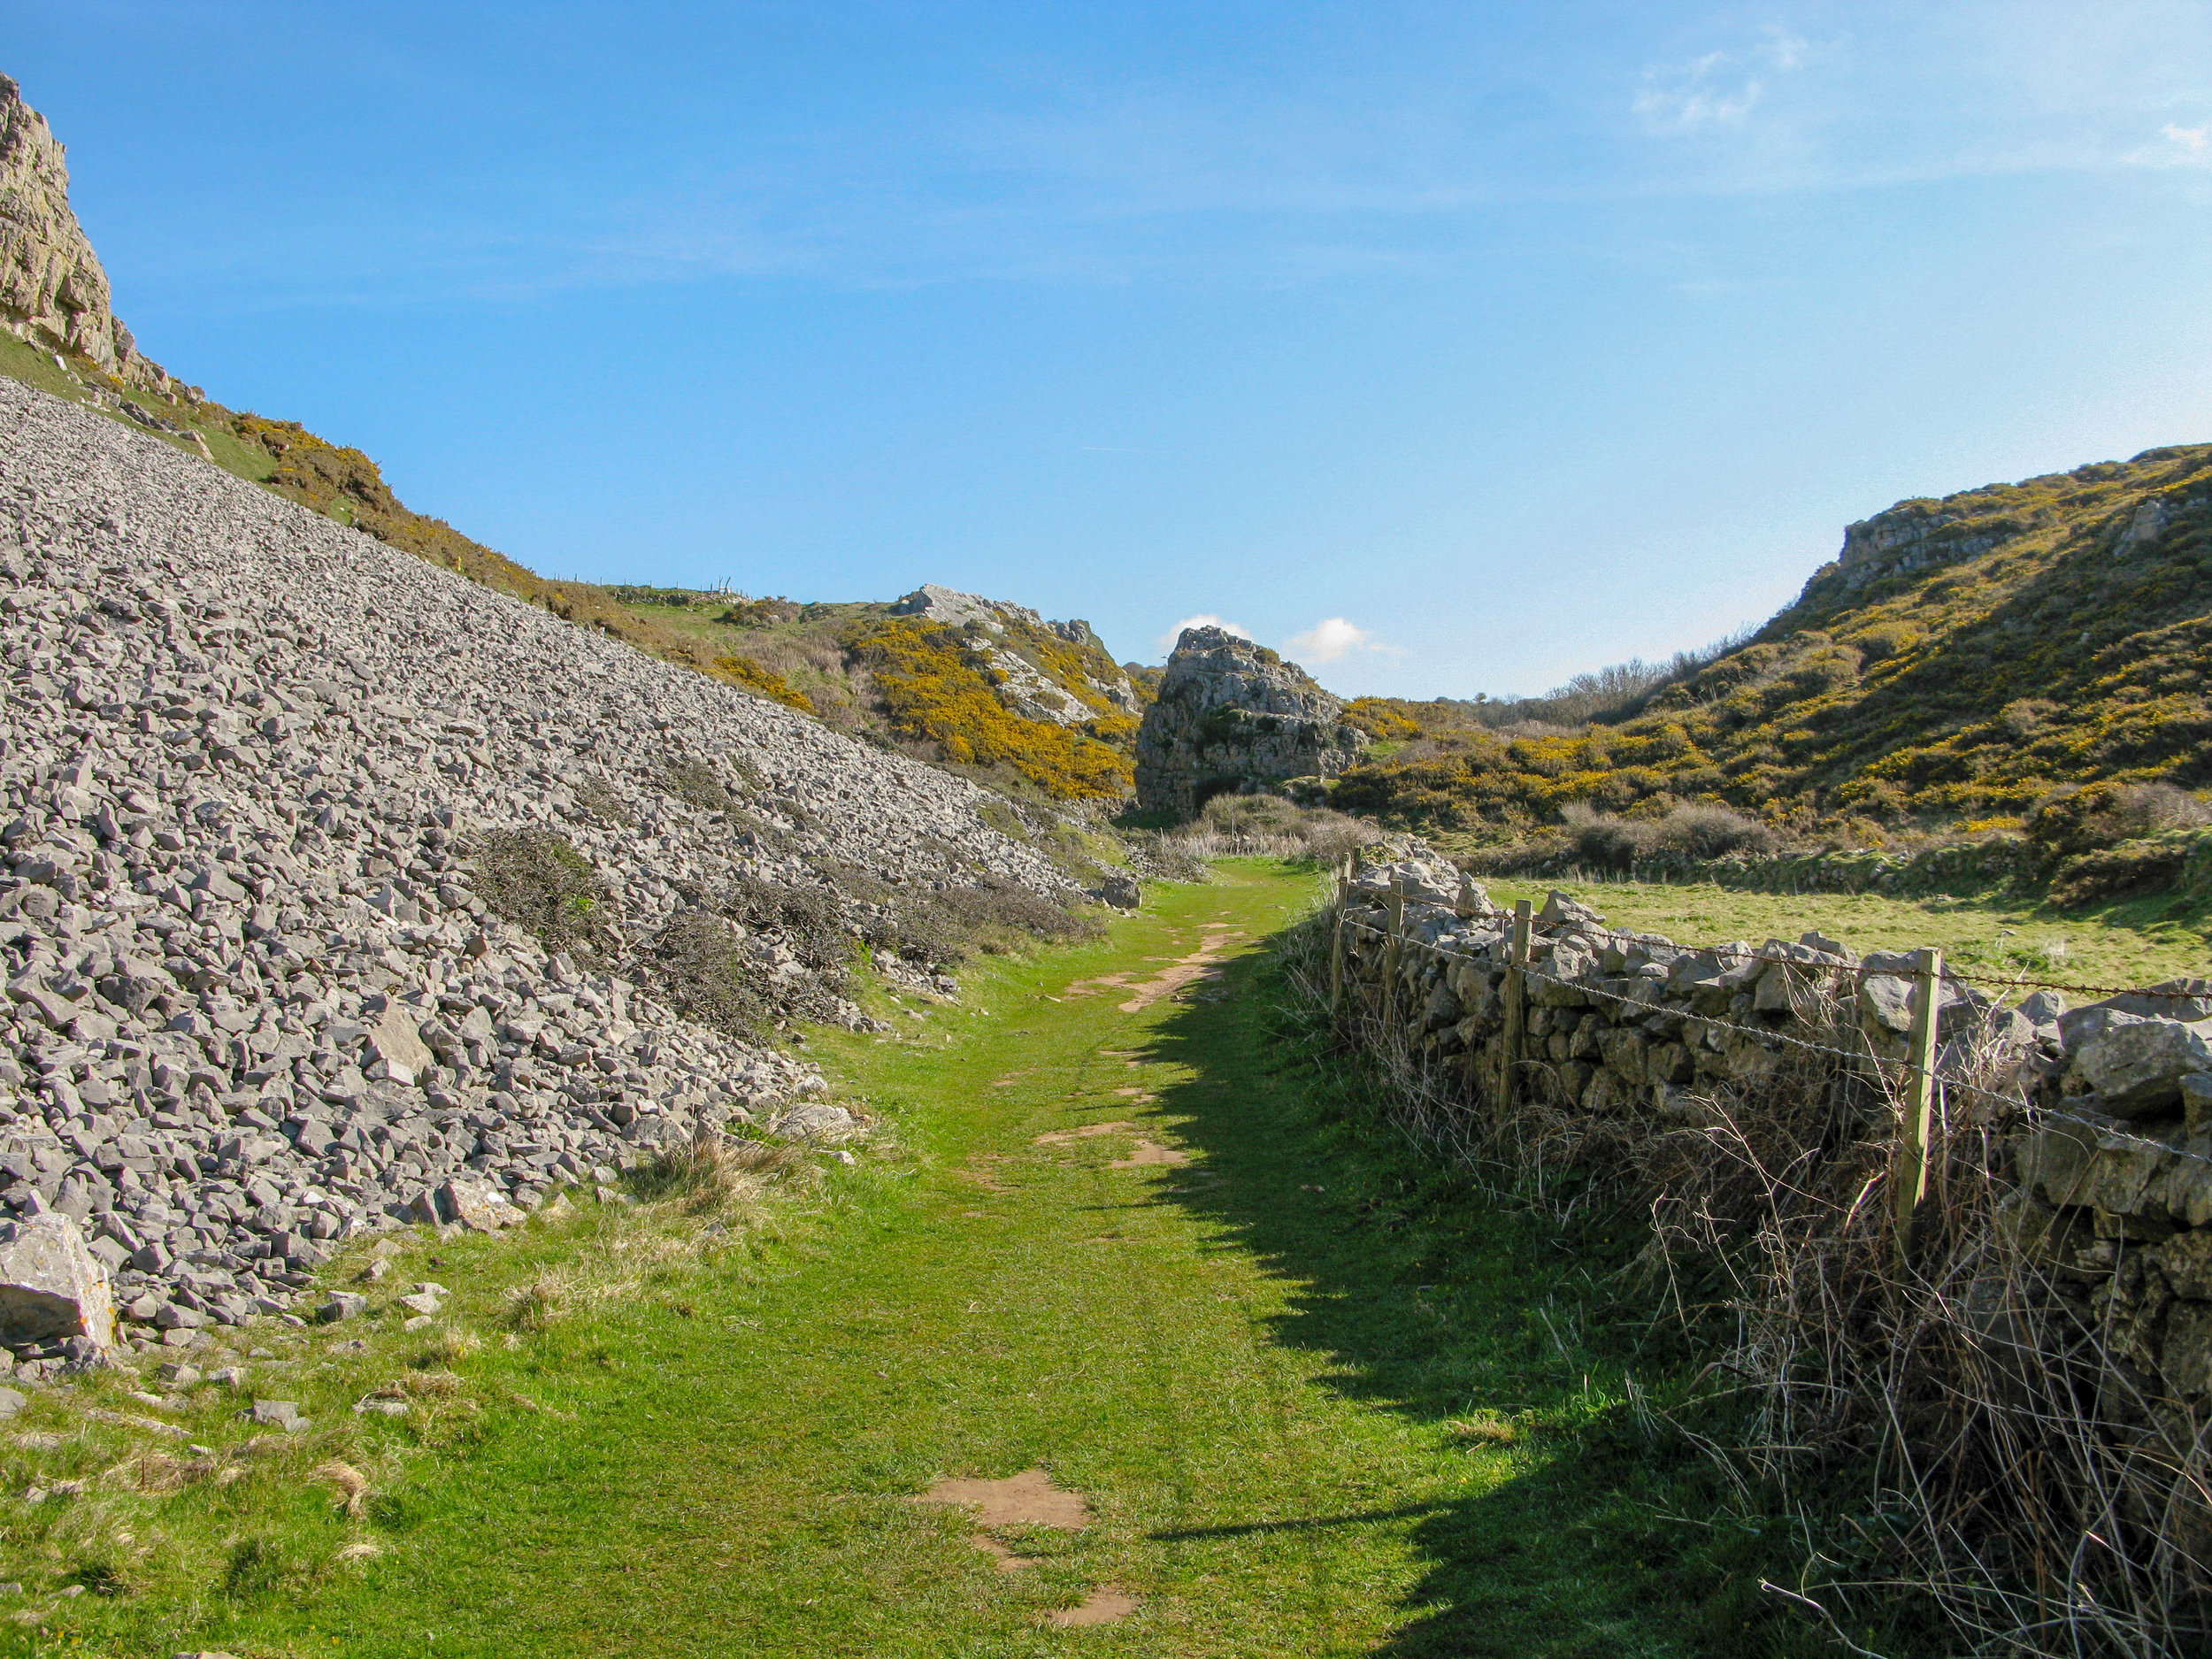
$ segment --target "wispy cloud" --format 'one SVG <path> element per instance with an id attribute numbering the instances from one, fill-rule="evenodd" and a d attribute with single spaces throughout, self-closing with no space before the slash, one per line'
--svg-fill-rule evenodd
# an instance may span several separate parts
<path id="1" fill-rule="evenodd" d="M 1184 630 L 1195 627 L 1213 626 L 1246 639 L 1254 638 L 1248 628 L 1210 613 L 1202 613 L 1183 618 L 1154 641 L 1163 655 L 1171 651 Z"/>
<path id="2" fill-rule="evenodd" d="M 2162 127 L 2160 140 L 2128 154 L 2124 158 L 2132 165 L 2158 167 L 2212 167 L 2212 125 L 2186 127 L 2170 122 Z"/>
<path id="3" fill-rule="evenodd" d="M 1768 94 L 1771 77 L 1803 68 L 1811 50 L 1809 41 L 1770 25 L 1759 41 L 1740 50 L 1715 50 L 1685 63 L 1647 66 L 1632 109 L 1653 131 L 1684 133 L 1743 125 Z"/>
<path id="4" fill-rule="evenodd" d="M 1321 620 L 1312 629 L 1294 636 L 1285 643 L 1285 653 L 1305 664 L 1328 664 L 1356 650 L 1394 657 L 1402 657 L 1404 649 L 1382 642 L 1371 634 L 1341 617 Z"/>

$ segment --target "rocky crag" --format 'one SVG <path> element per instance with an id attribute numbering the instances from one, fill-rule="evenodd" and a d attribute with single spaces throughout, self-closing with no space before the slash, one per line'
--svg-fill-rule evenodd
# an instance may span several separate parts
<path id="1" fill-rule="evenodd" d="M 1145 714 L 1137 735 L 1135 784 L 1140 809 L 1189 817 L 1217 794 L 1271 788 L 1299 778 L 1333 778 L 1356 762 L 1367 739 L 1341 718 L 1345 704 L 1318 687 L 1302 669 L 1255 642 L 1215 626 L 1185 629 L 1169 660 L 1155 702 Z"/>
<path id="2" fill-rule="evenodd" d="M 0 320 L 19 337 L 46 348 L 81 357 L 134 387 L 165 388 L 169 380 L 162 369 L 138 353 L 131 333 L 111 311 L 108 278 L 70 208 L 65 153 L 42 116 L 24 103 L 17 82 L 0 74 Z"/>
<path id="3" fill-rule="evenodd" d="M 935 584 L 926 584 L 892 606 L 892 613 L 977 632 L 987 638 L 987 668 L 1004 703 L 1020 718 L 1078 726 L 1098 719 L 1102 702 L 1110 712 L 1136 718 L 1143 710 L 1137 692 L 1085 620 L 1049 621 L 1033 609 L 949 589 Z M 1023 655 L 1018 646 L 1024 634 L 1048 634 L 1081 652 L 1071 676 L 1065 669 L 1058 679 L 1043 664 Z"/>
<path id="4" fill-rule="evenodd" d="M 812 1069 L 763 1043 L 679 1015 L 664 959 L 713 957 L 772 1002 L 857 1021 L 790 915 L 841 933 L 882 928 L 902 896 L 975 887 L 1053 898 L 1067 890 L 1051 867 L 985 822 L 986 792 L 431 566 L 95 414 L 0 380 L 0 615 L 10 682 L 0 744 L 0 933 L 9 994 L 0 1010 L 0 1202 L 23 1234 L 0 1248 L 56 1262 L 53 1227 L 83 1235 L 86 1271 L 111 1275 L 127 1342 L 186 1341 L 201 1325 L 282 1316 L 331 1241 L 416 1216 L 494 1225 L 559 1182 L 603 1180 L 663 1140 L 741 1118 L 795 1134 L 849 1130 Z M 50 1330 L 19 1352 L 34 1372 L 92 1356 L 104 1333 Z"/>

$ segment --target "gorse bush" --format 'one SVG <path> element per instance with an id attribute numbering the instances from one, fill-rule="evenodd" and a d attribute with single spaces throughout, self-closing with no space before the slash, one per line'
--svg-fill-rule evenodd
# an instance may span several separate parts
<path id="1" fill-rule="evenodd" d="M 977 641 L 961 631 L 906 618 L 886 618 L 853 629 L 846 640 L 851 659 L 871 675 L 876 697 L 896 734 L 928 744 L 954 764 L 1006 768 L 1048 795 L 1065 799 L 1117 799 L 1129 793 L 1133 780 L 1133 762 L 1112 740 L 1130 740 L 1136 723 L 1106 707 L 1085 729 L 1025 718 L 1011 711 L 995 692 L 998 672 Z"/>

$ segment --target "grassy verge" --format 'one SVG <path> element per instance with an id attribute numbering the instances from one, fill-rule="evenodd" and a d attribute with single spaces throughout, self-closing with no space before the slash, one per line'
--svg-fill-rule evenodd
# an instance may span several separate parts
<path id="1" fill-rule="evenodd" d="M 1162 889 L 1105 941 L 994 963 L 972 979 L 970 1007 L 901 1018 L 898 1040 L 822 1033 L 812 1050 L 896 1127 L 848 1166 L 817 1154 L 735 1210 L 686 1194 L 550 1218 L 497 1240 L 414 1238 L 361 1318 L 258 1343 L 243 1392 L 203 1382 L 173 1409 L 100 1385 L 100 1409 L 183 1431 L 92 1420 L 58 1392 L 38 1397 L 1 1440 L 0 1551 L 48 1645 L 125 1655 L 214 1647 L 243 1655 L 1046 1654 L 1671 1655 L 1816 1652 L 1811 1632 L 1756 1588 L 1797 1557 L 1786 1531 L 1724 1517 L 1705 1463 L 1643 1431 L 1632 1374 L 1664 1394 L 1689 1362 L 1606 1286 L 1633 1237 L 1584 1210 L 1579 1233 L 1483 1196 L 1378 1122 L 1360 1090 L 1287 1025 L 1265 937 L 1307 902 L 1310 878 L 1246 860 L 1212 886 Z M 1089 1500 L 1090 1525 L 1002 1534 L 1032 1564 L 1006 1572 L 974 1544 L 971 1517 L 911 1501 L 941 1476 L 1002 1479 L 1037 1466 Z M 404 1332 L 389 1299 L 425 1279 L 452 1287 L 436 1327 Z M 1118 1622 L 1066 1631 L 1049 1618 L 1110 1585 L 1137 1604 Z M 243 1397 L 293 1399 L 312 1426 L 289 1437 L 240 1420 Z M 1133 1011 L 1138 986 L 1203 950 L 1212 970 Z M 370 1392 L 408 1405 L 406 1416 L 351 1412 Z"/>
<path id="2" fill-rule="evenodd" d="M 2204 921 L 2195 909 L 2154 895 L 2082 910 L 2061 911 L 2030 900 L 2005 896 L 1901 899 L 1870 894 L 1778 895 L 1737 890 L 1709 883 L 1556 882 L 1499 879 L 1485 883 L 1494 901 L 1530 898 L 1539 903 L 1554 886 L 1593 906 L 1614 926 L 1660 933 L 1686 944 L 1795 938 L 1816 929 L 1862 952 L 1937 945 L 1966 970 L 2101 985 L 2138 986 L 2212 971 Z"/>

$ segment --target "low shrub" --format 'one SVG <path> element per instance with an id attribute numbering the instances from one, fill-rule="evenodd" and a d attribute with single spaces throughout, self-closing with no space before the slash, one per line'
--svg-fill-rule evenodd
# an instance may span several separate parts
<path id="1" fill-rule="evenodd" d="M 2028 819 L 2027 834 L 2042 856 L 2047 871 L 2055 874 L 2067 861 L 2168 832 L 2212 824 L 2212 809 L 2170 783 L 2156 782 L 2127 784 L 2104 783 L 2059 790 L 2039 803 Z"/>
<path id="2" fill-rule="evenodd" d="M 1649 861 L 1661 841 L 1660 826 L 1649 820 L 1624 818 L 1601 813 L 1585 803 L 1574 802 L 1563 810 L 1563 819 L 1567 827 L 1569 846 L 1576 861 L 1586 866 L 1624 872 Z"/>
<path id="3" fill-rule="evenodd" d="M 661 768 L 659 781 L 667 793 L 705 811 L 727 812 L 738 803 L 713 764 L 687 754 L 670 759 Z"/>
<path id="4" fill-rule="evenodd" d="M 2062 908 L 2079 908 L 2101 902 L 2172 889 L 2202 890 L 2206 864 L 2212 862 L 2212 838 L 2185 828 L 2080 854 L 2061 862 L 2050 887 L 2051 902 Z"/>
<path id="5" fill-rule="evenodd" d="M 772 882 L 742 874 L 721 897 L 718 907 L 722 915 L 756 933 L 776 933 L 789 945 L 799 963 L 818 974 L 840 971 L 853 958 L 854 941 L 837 894 L 825 887 L 801 887 Z"/>
<path id="6" fill-rule="evenodd" d="M 603 780 L 593 774 L 585 774 L 574 781 L 572 792 L 580 808 L 593 818 L 616 827 L 634 826 L 635 819 L 621 799 Z"/>
<path id="7" fill-rule="evenodd" d="M 1273 856 L 1293 861 L 1331 862 L 1373 841 L 1379 833 L 1375 826 L 1332 809 L 1307 806 L 1278 795 L 1227 794 L 1213 796 L 1194 819 L 1156 838 L 1146 851 L 1158 875 L 1172 879 L 1203 879 L 1204 861 L 1223 856 Z M 1170 864 L 1185 873 L 1172 873 Z"/>
<path id="8" fill-rule="evenodd" d="M 534 828 L 495 832 L 486 836 L 471 852 L 477 876 L 473 889 L 491 910 L 535 935 L 549 949 L 596 956 L 613 941 L 607 917 L 608 892 L 589 861 L 563 837 L 549 830 Z"/>
<path id="9" fill-rule="evenodd" d="M 894 903 L 889 933 L 898 954 L 906 960 L 950 965 L 964 961 L 972 950 L 1003 954 L 1018 934 L 1060 943 L 1101 938 L 1104 930 L 1100 919 L 1012 883 L 987 877 L 976 884 L 907 896 Z"/>
<path id="10" fill-rule="evenodd" d="M 642 964 L 657 990 L 679 1014 L 733 1036 L 757 1042 L 773 1022 L 777 1008 L 764 972 L 727 923 L 705 911 L 688 911 L 671 920 L 642 956 Z"/>
<path id="11" fill-rule="evenodd" d="M 1658 822 L 1657 832 L 1660 846 L 1687 859 L 1711 860 L 1738 853 L 1750 856 L 1770 856 L 1780 848 L 1780 836 L 1769 826 L 1731 809 L 1717 805 L 1681 805 L 1671 810 Z"/>

